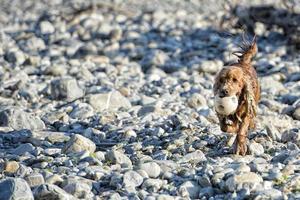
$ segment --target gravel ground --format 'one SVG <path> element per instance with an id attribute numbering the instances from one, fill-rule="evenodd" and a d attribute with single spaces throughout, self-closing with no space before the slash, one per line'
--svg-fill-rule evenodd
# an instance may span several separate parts
<path id="1" fill-rule="evenodd" d="M 241 30 L 233 28 L 219 29 L 218 24 L 227 12 L 219 1 L 176 0 L 172 1 L 86 1 L 82 0 L 70 1 L 57 0 L 49 1 L 8 1 L 1 1 L 0 12 L 0 175 L 0 199 L 48 199 L 145 199 L 149 200 L 196 199 L 220 200 L 225 199 L 300 199 L 300 55 L 288 43 L 280 28 L 269 28 L 260 23 L 255 24 L 255 31 L 258 35 L 259 52 L 253 62 L 257 69 L 262 87 L 262 98 L 258 106 L 257 129 L 249 133 L 249 146 L 251 154 L 244 157 L 232 155 L 230 151 L 231 136 L 220 131 L 213 107 L 212 85 L 216 73 L 227 63 L 237 59 L 230 53 L 236 50 L 240 40 Z M 254 6 L 262 1 L 253 1 Z"/>

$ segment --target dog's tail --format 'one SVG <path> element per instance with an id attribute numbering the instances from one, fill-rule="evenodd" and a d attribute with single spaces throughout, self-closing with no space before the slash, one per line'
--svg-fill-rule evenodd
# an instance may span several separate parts
<path id="1" fill-rule="evenodd" d="M 258 51 L 256 43 L 256 36 L 254 36 L 253 40 L 250 42 L 244 38 L 244 33 L 243 36 L 243 42 L 241 46 L 240 44 L 241 51 L 232 52 L 234 53 L 232 54 L 238 57 L 238 62 L 241 64 L 250 64 L 252 59 Z"/>

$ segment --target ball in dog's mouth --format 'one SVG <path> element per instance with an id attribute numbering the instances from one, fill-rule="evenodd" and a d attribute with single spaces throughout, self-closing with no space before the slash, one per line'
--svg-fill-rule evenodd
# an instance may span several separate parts
<path id="1" fill-rule="evenodd" d="M 238 106 L 238 100 L 237 96 L 233 95 L 234 96 L 223 97 L 215 96 L 214 103 L 216 112 L 222 115 L 229 116 L 227 115 L 233 114 L 236 110 Z"/>

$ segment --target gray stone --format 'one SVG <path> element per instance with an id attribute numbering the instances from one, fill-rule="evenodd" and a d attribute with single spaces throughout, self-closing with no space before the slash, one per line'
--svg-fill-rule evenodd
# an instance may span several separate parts
<path id="1" fill-rule="evenodd" d="M 300 179 L 300 175 L 296 174 L 294 176 L 290 178 L 291 179 L 287 181 L 283 186 L 282 190 L 286 193 L 288 193 L 296 190 L 299 189 Z"/>
<path id="2" fill-rule="evenodd" d="M 255 193 L 253 196 L 255 196 L 254 199 L 273 199 L 275 200 L 284 199 L 283 196 L 282 192 L 279 190 L 272 188 L 273 189 L 269 189 L 256 192 Z"/>
<path id="3" fill-rule="evenodd" d="M 187 181 L 183 183 L 179 188 L 179 192 L 182 197 L 184 197 L 194 199 L 199 198 L 199 193 L 201 188 L 196 182 L 192 181 Z"/>
<path id="4" fill-rule="evenodd" d="M 61 100 L 73 101 L 74 100 L 80 98 L 84 95 L 84 93 L 83 89 L 80 88 L 76 80 L 77 79 L 75 79 L 68 77 L 63 77 L 65 78 L 56 79 L 51 82 L 51 95 L 54 99 Z"/>
<path id="5" fill-rule="evenodd" d="M 24 53 L 19 50 L 10 50 L 12 51 L 8 51 L 5 55 L 5 59 L 9 62 L 16 64 L 21 65 L 25 62 L 26 57 L 25 57 Z"/>
<path id="6" fill-rule="evenodd" d="M 272 77 L 268 76 L 269 77 L 264 77 L 260 79 L 260 84 L 263 92 L 264 91 L 268 91 L 272 93 L 272 94 L 276 94 L 280 92 L 280 91 L 284 91 L 286 90 L 282 83 L 276 80 Z"/>
<path id="7" fill-rule="evenodd" d="M 199 71 L 202 72 L 206 73 L 210 73 L 214 74 L 218 72 L 223 66 L 223 62 L 220 60 L 206 60 L 202 61 L 199 67 Z"/>
<path id="8" fill-rule="evenodd" d="M 82 119 L 80 120 L 88 118 L 94 115 L 94 110 L 92 106 L 86 103 L 82 103 L 80 104 L 74 108 L 70 114 L 70 117 L 73 118 L 78 119 Z"/>
<path id="9" fill-rule="evenodd" d="M 1 199 L 18 200 L 33 200 L 34 198 L 31 190 L 29 186 L 25 180 L 20 178 L 5 178 L 7 179 L 2 179 L 0 182 L 0 197 Z"/>
<path id="10" fill-rule="evenodd" d="M 164 52 L 160 50 L 154 50 L 145 55 L 141 61 L 141 65 L 144 70 L 145 71 L 146 71 L 152 66 L 160 67 L 164 67 L 164 66 L 170 59 L 168 55 Z"/>
<path id="11" fill-rule="evenodd" d="M 54 143 L 58 142 L 59 143 L 66 142 L 70 140 L 70 135 L 69 137 L 66 133 L 60 132 L 48 132 L 48 133 L 46 137 L 46 138 L 49 142 Z"/>
<path id="12" fill-rule="evenodd" d="M 136 187 L 140 186 L 143 182 L 143 177 L 138 173 L 135 171 L 131 170 L 126 172 L 125 173 L 123 177 L 123 184 L 126 186 L 124 187 L 131 186 Z"/>
<path id="13" fill-rule="evenodd" d="M 294 110 L 293 114 L 293 118 L 297 120 L 300 120 L 300 106 Z"/>
<path id="14" fill-rule="evenodd" d="M 28 113 L 18 108 L 12 107 L 13 108 L 8 108 L 0 112 L 0 126 L 7 126 L 12 128 L 16 130 L 26 129 L 33 130 L 40 130 L 45 129 L 45 125 L 43 121 L 38 117 L 30 113 Z"/>
<path id="15" fill-rule="evenodd" d="M 166 185 L 167 181 L 159 179 L 155 179 L 149 178 L 145 180 L 142 185 L 142 188 L 148 190 L 146 191 L 150 191 L 157 192 L 165 183 Z"/>
<path id="16" fill-rule="evenodd" d="M 33 191 L 34 195 L 34 199 L 39 200 L 75 200 L 76 198 L 59 187 L 55 185 L 51 184 L 43 184 L 38 187 Z"/>
<path id="17" fill-rule="evenodd" d="M 255 156 L 259 156 L 263 154 L 264 153 L 264 149 L 262 145 L 258 143 L 254 142 L 251 142 L 249 148 L 251 153 L 255 155 Z"/>
<path id="18" fill-rule="evenodd" d="M 208 200 L 208 198 L 213 196 L 214 194 L 214 189 L 211 187 L 203 187 L 205 188 L 201 188 L 199 194 L 199 198 L 206 197 Z"/>
<path id="19" fill-rule="evenodd" d="M 201 94 L 196 93 L 192 95 L 188 100 L 188 105 L 193 108 L 197 108 L 196 109 L 207 105 L 207 101 L 206 100 Z"/>
<path id="20" fill-rule="evenodd" d="M 198 150 L 195 151 L 191 153 L 189 153 L 182 157 L 179 161 L 179 163 L 185 163 L 187 162 L 198 163 L 202 161 L 206 161 L 206 159 L 205 155 L 202 151 Z"/>
<path id="21" fill-rule="evenodd" d="M 175 200 L 175 197 L 167 194 L 161 194 L 157 196 L 156 199 L 157 200 Z"/>
<path id="22" fill-rule="evenodd" d="M 81 182 L 77 182 L 75 183 L 71 183 L 66 185 L 63 189 L 70 194 L 71 194 L 77 198 L 82 199 L 87 199 L 91 197 L 91 191 L 92 189 L 90 185 L 86 183 Z"/>
<path id="23" fill-rule="evenodd" d="M 48 148 L 44 150 L 45 155 L 51 155 L 49 156 L 58 155 L 61 153 L 61 149 L 59 148 Z"/>
<path id="24" fill-rule="evenodd" d="M 132 166 L 132 163 L 130 159 L 124 154 L 119 151 L 113 150 L 110 151 L 105 155 L 106 159 L 107 160 L 115 164 L 119 164 L 124 167 L 129 168 L 133 167 Z"/>
<path id="25" fill-rule="evenodd" d="M 282 142 L 295 142 L 300 140 L 300 129 L 291 129 L 289 130 L 288 130 L 282 133 L 282 139 L 281 137 Z"/>
<path id="26" fill-rule="evenodd" d="M 47 182 L 45 183 L 57 185 L 61 184 L 64 180 L 63 179 L 60 175 L 54 174 L 52 175 L 48 177 L 47 177 L 45 181 Z"/>
<path id="27" fill-rule="evenodd" d="M 52 65 L 48 67 L 45 70 L 45 74 L 49 75 L 58 76 L 63 76 L 67 74 L 67 67 L 63 65 Z"/>
<path id="28" fill-rule="evenodd" d="M 45 182 L 43 175 L 38 173 L 34 173 L 36 174 L 31 174 L 25 177 L 25 179 L 30 187 L 34 187 L 44 184 Z"/>
<path id="29" fill-rule="evenodd" d="M 51 34 L 55 32 L 55 29 L 53 25 L 48 21 L 43 21 L 39 23 L 40 32 L 43 34 Z"/>
<path id="30" fill-rule="evenodd" d="M 106 160 L 105 159 L 105 153 L 101 151 L 98 151 L 94 153 L 94 157 L 100 161 Z"/>
<path id="31" fill-rule="evenodd" d="M 262 176 L 261 178 L 258 174 L 251 172 L 247 172 L 249 173 L 236 174 L 232 176 L 226 180 L 225 184 L 228 190 L 228 191 L 235 192 L 233 191 L 238 191 L 244 188 L 245 185 L 249 185 L 250 187 L 249 189 L 251 190 L 260 185 L 263 181 Z"/>
<path id="32" fill-rule="evenodd" d="M 87 138 L 83 136 L 78 134 L 74 134 L 71 138 L 65 145 L 62 151 L 64 153 L 73 153 L 87 151 L 91 153 L 92 153 L 96 150 L 96 146 L 94 142 Z"/>
<path id="33" fill-rule="evenodd" d="M 281 141 L 281 134 L 275 126 L 271 123 L 267 125 L 266 124 L 266 128 L 268 135 L 275 141 L 279 141 L 277 142 Z"/>
<path id="34" fill-rule="evenodd" d="M 150 178 L 156 178 L 160 175 L 161 171 L 161 169 L 159 165 L 157 163 L 153 162 L 148 162 L 140 164 L 139 168 L 143 170 L 147 173 Z"/>
<path id="35" fill-rule="evenodd" d="M 28 143 L 24 144 L 22 144 L 12 151 L 13 154 L 18 155 L 23 155 L 27 152 L 32 154 L 35 149 L 35 148 L 32 144 Z"/>
<path id="36" fill-rule="evenodd" d="M 127 98 L 123 96 L 120 92 L 116 91 L 112 91 L 112 92 L 98 94 L 94 94 L 89 96 L 88 99 L 89 104 L 97 111 L 100 112 L 104 110 L 117 110 L 120 108 L 127 108 L 125 109 L 131 108 L 131 104 Z"/>

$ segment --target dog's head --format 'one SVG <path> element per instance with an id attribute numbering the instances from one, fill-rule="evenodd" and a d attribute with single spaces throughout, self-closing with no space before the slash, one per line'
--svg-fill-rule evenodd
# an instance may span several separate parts
<path id="1" fill-rule="evenodd" d="M 228 96 L 235 96 L 239 97 L 242 93 L 246 83 L 245 82 L 244 74 L 242 68 L 237 66 L 227 66 L 229 67 L 225 67 L 220 71 L 215 80 L 214 89 L 214 95 L 222 98 Z"/>

